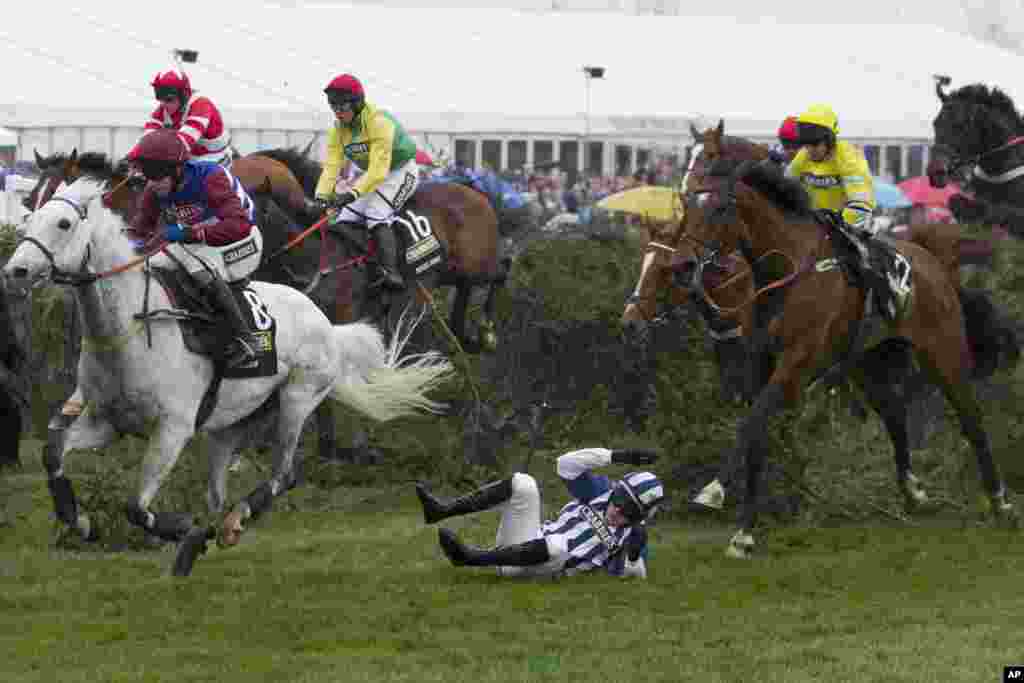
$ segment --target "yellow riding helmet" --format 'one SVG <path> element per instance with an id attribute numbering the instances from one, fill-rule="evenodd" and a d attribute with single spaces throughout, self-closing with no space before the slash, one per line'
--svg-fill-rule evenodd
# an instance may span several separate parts
<path id="1" fill-rule="evenodd" d="M 823 104 L 816 104 L 811 106 L 798 117 L 798 123 L 813 124 L 830 130 L 834 135 L 838 136 L 839 132 L 838 117 L 830 106 Z"/>

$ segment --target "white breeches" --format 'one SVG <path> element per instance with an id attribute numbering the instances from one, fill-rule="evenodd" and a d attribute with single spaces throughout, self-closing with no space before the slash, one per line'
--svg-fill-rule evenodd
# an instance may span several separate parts
<path id="1" fill-rule="evenodd" d="M 516 473 L 512 479 L 512 496 L 502 506 L 500 523 L 496 538 L 496 546 L 518 545 L 544 536 L 542 529 L 542 503 L 536 480 L 528 474 Z M 561 545 L 548 540 L 548 548 L 551 558 L 547 563 L 530 567 L 497 567 L 498 574 L 504 576 L 548 576 L 558 574 L 568 556 L 564 547 L 551 547 Z"/>
<path id="2" fill-rule="evenodd" d="M 257 269 L 260 264 L 263 244 L 261 232 L 257 226 L 253 226 L 249 236 L 234 243 L 220 246 L 213 246 L 201 243 L 192 244 L 176 243 L 170 244 L 167 248 L 183 265 L 190 274 L 210 269 L 216 272 L 220 277 L 228 282 L 233 282 L 244 279 Z M 175 267 L 176 263 L 163 253 L 153 257 L 153 264 L 163 267 Z"/>
<path id="3" fill-rule="evenodd" d="M 336 220 L 347 222 L 360 222 L 370 226 L 376 223 L 390 223 L 396 214 L 400 212 L 405 203 L 415 192 L 419 183 L 418 166 L 414 159 L 390 173 L 374 191 L 363 196 L 340 210 Z"/>

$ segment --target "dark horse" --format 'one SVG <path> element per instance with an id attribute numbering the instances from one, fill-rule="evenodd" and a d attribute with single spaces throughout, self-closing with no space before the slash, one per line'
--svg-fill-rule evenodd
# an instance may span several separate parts
<path id="1" fill-rule="evenodd" d="M 703 269 L 721 255 L 740 250 L 753 270 L 755 286 L 782 292 L 778 313 L 767 321 L 766 333 L 779 350 L 769 377 L 738 429 L 736 446 L 724 469 L 735 471 L 737 461 L 746 464 L 746 492 L 738 531 L 729 542 L 728 554 L 746 558 L 753 549 L 760 480 L 765 454 L 769 419 L 786 408 L 798 406 L 804 387 L 838 366 L 860 387 L 872 408 L 882 417 L 893 445 L 899 484 L 908 502 L 920 496 L 919 483 L 910 468 L 905 401 L 891 381 L 889 354 L 893 344 L 912 350 L 920 366 L 941 389 L 959 417 L 964 436 L 975 450 L 983 484 L 996 518 L 1016 522 L 1016 513 L 992 456 L 980 406 L 969 379 L 993 373 L 1002 360 L 1015 362 L 1020 354 L 1015 334 L 1001 321 L 986 294 L 959 289 L 950 268 L 924 247 L 906 240 L 890 244 L 910 265 L 913 286 L 912 303 L 892 324 L 868 317 L 868 297 L 847 271 L 851 260 L 835 233 L 824 227 L 810 207 L 809 199 L 800 184 L 761 164 L 743 164 L 730 171 L 726 189 L 708 192 L 714 198 L 704 205 L 708 212 L 686 212 L 685 237 L 694 245 L 699 264 L 694 277 L 698 288 Z"/>
<path id="2" fill-rule="evenodd" d="M 975 195 L 975 199 L 956 194 L 949 202 L 950 208 L 961 222 L 978 222 L 1006 225 L 1015 235 L 1024 236 L 1024 122 L 1011 99 L 1001 90 L 980 84 L 967 85 L 947 94 L 942 88 L 950 83 L 948 77 L 938 77 L 936 91 L 942 106 L 933 123 L 935 138 L 934 154 L 927 170 L 932 186 L 944 188 L 951 176 L 959 181 L 962 187 Z"/>
<path id="3" fill-rule="evenodd" d="M 507 278 L 508 262 L 499 258 L 498 219 L 486 196 L 464 185 L 448 183 L 424 183 L 409 201 L 406 207 L 427 218 L 436 237 L 445 247 L 447 265 L 423 276 L 404 293 L 391 296 L 369 286 L 374 246 L 365 236 L 365 230 L 338 225 L 321 230 L 271 262 L 266 262 L 253 277 L 291 284 L 304 290 L 336 325 L 364 318 L 376 319 L 384 328 L 392 327 L 405 302 L 427 295 L 436 287 L 455 286 L 455 294 L 449 327 L 467 352 L 493 349 L 497 342 L 494 319 L 496 296 Z M 246 164 L 245 174 L 254 182 L 264 175 L 274 188 L 273 197 L 291 197 L 281 205 L 290 210 L 265 212 L 260 222 L 264 237 L 264 259 L 269 259 L 288 242 L 289 238 L 312 221 L 309 215 L 297 225 L 292 221 L 303 216 L 297 194 L 301 192 L 308 207 L 323 167 L 305 153 L 288 148 L 256 152 L 236 161 L 234 167 Z M 359 454 L 348 448 L 338 449 L 331 406 L 325 402 L 317 411 L 320 456 L 345 460 Z M 478 334 L 471 337 L 466 331 L 466 312 L 475 287 L 487 287 Z M 283 165 L 291 172 L 291 181 L 278 172 Z"/>
<path id="4" fill-rule="evenodd" d="M 27 359 L 18 328 L 12 313 L 5 281 L 0 278 L 0 466 L 20 466 L 19 452 L 20 441 L 29 402 L 27 387 L 24 377 L 25 366 Z"/>

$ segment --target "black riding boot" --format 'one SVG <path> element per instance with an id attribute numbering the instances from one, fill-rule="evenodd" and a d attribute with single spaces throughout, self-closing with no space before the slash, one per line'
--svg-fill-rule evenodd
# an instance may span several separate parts
<path id="1" fill-rule="evenodd" d="M 416 484 L 416 493 L 423 507 L 425 523 L 432 524 L 447 518 L 487 510 L 507 501 L 512 495 L 512 478 L 507 478 L 499 481 L 490 483 L 470 493 L 447 502 L 442 501 L 430 494 L 423 483 Z"/>
<path id="2" fill-rule="evenodd" d="M 439 542 L 444 553 L 455 566 L 532 566 L 542 564 L 551 559 L 545 538 L 539 538 L 517 545 L 499 547 L 487 550 L 465 545 L 450 530 L 442 528 L 439 532 Z"/>
<path id="3" fill-rule="evenodd" d="M 386 223 L 379 223 L 372 226 L 376 234 L 378 264 L 382 271 L 381 278 L 375 285 L 394 290 L 402 290 L 407 286 L 398 266 L 397 239 L 392 226 Z"/>
<path id="4" fill-rule="evenodd" d="M 258 356 L 250 343 L 250 329 L 242 311 L 235 298 L 227 282 L 219 278 L 211 278 L 204 285 L 214 300 L 216 304 L 226 316 L 226 322 L 230 327 L 232 333 L 235 338 L 235 342 L 229 350 L 228 366 L 233 368 L 247 365 L 255 361 Z"/>

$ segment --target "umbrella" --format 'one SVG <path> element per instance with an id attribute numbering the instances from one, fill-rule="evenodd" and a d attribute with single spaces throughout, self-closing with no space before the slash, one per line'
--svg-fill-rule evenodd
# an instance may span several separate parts
<path id="1" fill-rule="evenodd" d="M 433 160 L 427 153 L 420 149 L 417 149 L 415 160 L 418 165 L 433 166 Z"/>
<path id="2" fill-rule="evenodd" d="M 611 211 L 618 211 L 638 215 L 656 222 L 668 222 L 681 219 L 685 215 L 680 196 L 673 188 L 660 186 L 641 186 L 613 194 L 599 201 L 596 207 Z"/>
<path id="3" fill-rule="evenodd" d="M 873 182 L 876 202 L 878 207 L 887 209 L 902 208 L 909 208 L 914 204 L 909 200 L 898 186 L 875 178 Z"/>
<path id="4" fill-rule="evenodd" d="M 931 187 L 927 176 L 918 176 L 906 180 L 900 183 L 899 187 L 913 204 L 921 204 L 925 206 L 946 207 L 950 197 L 962 191 L 955 183 L 949 183 L 943 188 Z"/>

